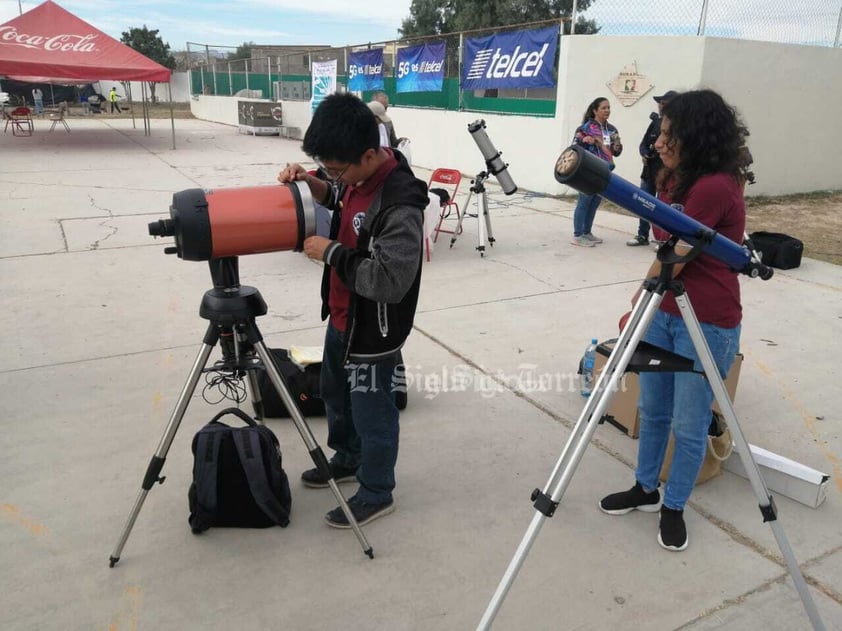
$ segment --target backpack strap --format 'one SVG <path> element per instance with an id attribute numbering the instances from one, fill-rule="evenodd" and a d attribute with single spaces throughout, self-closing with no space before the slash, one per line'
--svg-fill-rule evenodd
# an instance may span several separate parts
<path id="1" fill-rule="evenodd" d="M 194 463 L 193 476 L 197 493 L 197 499 L 199 506 L 213 516 L 215 516 L 217 505 L 217 477 L 220 446 L 223 433 L 231 429 L 223 424 L 213 425 L 209 424 L 197 434 L 196 448 Z"/>
<path id="2" fill-rule="evenodd" d="M 257 424 L 252 417 L 247 414 L 238 408 L 230 407 L 221 411 L 212 418 L 208 424 L 217 423 L 221 417 L 227 414 L 232 414 L 238 417 L 248 425 L 252 427 L 257 427 Z"/>
<path id="3" fill-rule="evenodd" d="M 271 486 L 266 474 L 266 469 L 261 448 L 259 431 L 254 431 L 250 428 L 243 428 L 231 431 L 249 487 L 255 501 L 268 517 L 280 525 L 286 525 L 289 520 L 289 511 L 283 507 L 272 490 L 280 485 L 280 475 L 275 471 L 275 466 L 269 466 L 272 473 Z"/>

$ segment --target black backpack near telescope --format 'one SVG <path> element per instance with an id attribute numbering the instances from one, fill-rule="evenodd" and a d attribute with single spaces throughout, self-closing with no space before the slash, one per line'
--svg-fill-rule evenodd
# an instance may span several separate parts
<path id="1" fill-rule="evenodd" d="M 239 408 L 227 408 L 219 413 L 195 435 L 192 445 L 194 456 L 193 479 L 188 495 L 190 511 L 189 522 L 194 535 L 213 527 L 263 528 L 277 525 L 287 527 L 291 506 L 291 495 L 287 476 L 283 469 L 278 439 L 270 429 L 257 423 Z M 246 427 L 231 427 L 218 420 L 226 414 L 235 415 L 246 423 Z"/>

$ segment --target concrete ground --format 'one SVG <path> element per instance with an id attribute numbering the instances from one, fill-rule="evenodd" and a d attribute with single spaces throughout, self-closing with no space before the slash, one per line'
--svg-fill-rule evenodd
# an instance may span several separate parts
<path id="1" fill-rule="evenodd" d="M 165 241 L 149 238 L 146 224 L 167 215 L 173 192 L 195 187 L 215 188 L 273 183 L 280 164 L 304 159 L 297 141 L 239 135 L 234 128 L 193 120 L 177 121 L 177 150 L 172 151 L 169 121 L 154 121 L 151 137 L 129 120 L 70 120 L 72 134 L 38 121 L 32 138 L 0 135 L 0 277 L 3 289 L 0 346 L 0 394 L 4 416 L 0 465 L 0 628 L 7 630 L 251 629 L 442 630 L 475 628 L 535 514 L 529 493 L 545 485 L 584 403 L 575 386 L 576 367 L 589 338 L 616 338 L 617 322 L 653 256 L 651 249 L 625 247 L 637 220 L 603 211 L 597 214 L 596 231 L 606 242 L 593 250 L 571 246 L 572 202 L 520 193 L 507 197 L 489 185 L 495 244 L 482 259 L 476 251 L 476 219 L 469 219 L 452 250 L 441 238 L 425 268 L 419 313 L 405 352 L 412 381 L 403 421 L 395 513 L 363 528 L 376 556 L 369 561 L 351 532 L 329 529 L 321 518 L 337 503 L 329 490 L 305 490 L 297 477 L 311 463 L 304 444 L 289 420 L 267 421 L 280 439 L 293 493 L 292 523 L 287 529 L 249 530 L 216 529 L 194 536 L 187 525 L 192 436 L 214 413 L 198 387 L 165 461 L 166 483 L 152 488 L 115 569 L 107 566 L 208 324 L 197 316 L 202 295 L 211 285 L 206 265 L 164 255 Z M 696 489 L 686 513 L 691 547 L 679 554 L 658 547 L 656 515 L 605 516 L 596 506 L 602 494 L 630 487 L 637 442 L 607 424 L 598 429 L 553 519 L 547 519 L 497 617 L 494 629 L 785 630 L 810 628 L 770 528 L 761 521 L 755 496 L 746 480 L 727 472 Z M 735 406 L 748 441 L 832 475 L 825 503 L 815 509 L 776 494 L 779 518 L 827 628 L 842 629 L 842 403 L 838 357 L 842 335 L 842 274 L 837 266 L 806 259 L 798 270 L 778 271 L 770 282 L 744 279 L 743 365 Z M 271 311 L 257 322 L 271 347 L 321 344 L 318 293 L 320 266 L 295 252 L 240 257 L 241 282 L 259 288 Z M 325 420 L 308 421 L 320 445 L 326 440 Z"/>

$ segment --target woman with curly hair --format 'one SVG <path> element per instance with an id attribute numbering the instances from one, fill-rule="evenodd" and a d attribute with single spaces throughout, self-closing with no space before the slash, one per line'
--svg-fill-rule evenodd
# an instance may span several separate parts
<path id="1" fill-rule="evenodd" d="M 640 432 L 635 486 L 629 490 L 605 496 L 598 504 L 603 512 L 617 516 L 633 511 L 660 512 L 658 542 L 666 550 L 685 550 L 689 542 L 682 513 L 705 457 L 713 394 L 705 377 L 697 372 L 665 373 L 644 372 L 640 374 Z M 745 224 L 744 184 L 754 179 L 748 167 L 752 160 L 744 142 L 749 133 L 734 110 L 713 90 L 698 90 L 677 95 L 663 108 L 660 134 L 655 144 L 664 166 L 657 182 L 660 199 L 739 244 L 743 241 Z M 675 265 L 674 276 L 682 281 L 721 376 L 725 378 L 738 350 L 742 312 L 738 277 L 725 263 L 703 253 L 687 263 Z M 646 342 L 695 360 L 697 371 L 703 370 L 674 297 L 668 291 L 645 336 Z M 662 496 L 658 481 L 671 431 L 674 439 L 675 450 Z M 647 278 L 660 275 L 661 265 L 657 260 L 649 267 Z M 688 252 L 691 247 L 680 241 L 675 248 L 678 255 Z"/>

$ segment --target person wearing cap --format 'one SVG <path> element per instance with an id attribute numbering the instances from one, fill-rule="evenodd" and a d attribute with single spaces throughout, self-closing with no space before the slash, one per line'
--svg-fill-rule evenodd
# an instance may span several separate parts
<path id="1" fill-rule="evenodd" d="M 389 99 L 387 94 L 383 91 L 379 91 L 374 93 L 372 100 L 368 105 L 377 118 L 384 126 L 388 135 L 389 147 L 395 149 L 404 138 L 398 138 L 396 135 L 393 122 L 387 114 L 387 110 L 389 105 Z"/>
<path id="2" fill-rule="evenodd" d="M 393 128 L 387 126 L 387 122 L 391 123 L 390 119 L 386 114 L 384 106 L 380 103 L 376 101 L 372 101 L 366 104 L 378 121 L 378 126 L 380 137 L 380 145 L 383 147 L 395 148 L 396 145 L 393 146 L 389 131 L 391 128 L 391 136 L 394 136 Z"/>
<path id="3" fill-rule="evenodd" d="M 650 115 L 651 121 L 639 145 L 639 150 L 643 163 L 640 188 L 651 195 L 656 195 L 656 178 L 663 165 L 658 153 L 655 149 L 655 143 L 660 133 L 661 121 L 660 117 L 664 105 L 677 96 L 677 92 L 670 90 L 661 95 L 653 97 L 658 106 L 658 113 Z M 641 218 L 636 236 L 626 242 L 626 246 L 644 246 L 649 244 L 650 223 Z"/>

